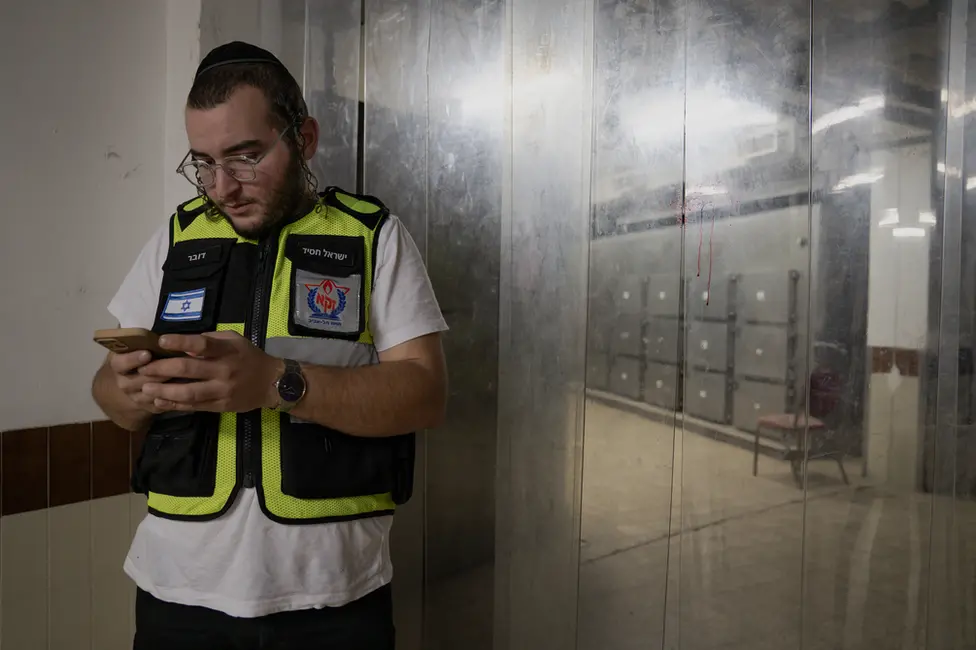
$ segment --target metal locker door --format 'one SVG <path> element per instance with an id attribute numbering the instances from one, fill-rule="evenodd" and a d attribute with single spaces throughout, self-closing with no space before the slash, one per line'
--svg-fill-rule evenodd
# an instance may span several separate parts
<path id="1" fill-rule="evenodd" d="M 729 315 L 729 292 L 730 286 L 736 286 L 730 280 L 729 276 L 717 277 L 712 280 L 710 288 L 707 277 L 693 277 L 689 282 L 687 313 L 688 317 L 698 319 L 727 320 Z"/>
<path id="2" fill-rule="evenodd" d="M 684 396 L 684 407 L 686 412 L 694 416 L 707 420 L 719 423 L 726 423 L 726 390 L 727 384 L 726 375 L 714 373 L 699 372 L 690 370 L 687 375 L 686 385 L 687 389 Z"/>
<path id="3" fill-rule="evenodd" d="M 648 363 L 644 375 L 644 401 L 671 410 L 676 409 L 676 395 L 678 371 L 678 367 L 674 365 L 668 365 L 656 363 Z"/>
<path id="4" fill-rule="evenodd" d="M 776 323 L 787 323 L 789 319 L 791 306 L 790 301 L 791 271 L 780 270 L 775 272 L 744 274 L 738 279 L 740 288 L 739 294 L 741 302 L 737 309 L 740 320 Z"/>
<path id="5" fill-rule="evenodd" d="M 757 420 L 763 416 L 788 412 L 787 397 L 787 386 L 779 384 L 771 384 L 737 379 L 734 395 L 734 426 L 741 430 L 755 432 Z"/>
<path id="6" fill-rule="evenodd" d="M 614 311 L 612 299 L 608 293 L 592 294 L 588 302 L 588 319 L 587 332 L 590 345 L 601 344 L 605 346 L 609 345 L 612 327 L 616 320 L 617 316 Z"/>
<path id="7" fill-rule="evenodd" d="M 677 363 L 678 359 L 680 339 L 679 323 L 678 319 L 653 319 L 648 320 L 645 338 L 646 344 L 646 358 L 669 363 Z"/>
<path id="8" fill-rule="evenodd" d="M 594 253 L 594 257 L 591 261 L 588 288 L 588 295 L 591 302 L 594 301 L 612 301 L 610 278 L 604 263 L 600 263 L 599 259 Z"/>
<path id="9" fill-rule="evenodd" d="M 612 308 L 616 314 L 639 314 L 641 311 L 641 302 L 642 295 L 641 284 L 641 280 L 638 276 L 632 275 L 625 275 L 615 281 L 611 280 L 613 303 Z"/>
<path id="10" fill-rule="evenodd" d="M 687 357 L 689 367 L 716 372 L 726 372 L 728 363 L 727 357 L 728 341 L 728 327 L 727 323 L 691 322 L 689 326 Z"/>
<path id="11" fill-rule="evenodd" d="M 587 343 L 589 352 L 600 351 L 606 352 L 609 348 L 616 317 L 608 307 L 608 300 L 601 300 L 593 296 L 589 302 L 589 309 L 587 331 Z"/>
<path id="12" fill-rule="evenodd" d="M 679 316 L 679 301 L 681 286 L 678 274 L 653 274 L 648 277 L 647 314 L 654 316 Z"/>
<path id="13" fill-rule="evenodd" d="M 616 354 L 639 356 L 642 350 L 641 329 L 641 315 L 625 314 L 618 317 L 611 340 L 611 353 Z"/>
<path id="14" fill-rule="evenodd" d="M 640 379 L 639 375 L 640 367 L 640 363 L 638 359 L 626 357 L 615 357 L 612 366 L 610 380 L 610 390 L 615 394 L 635 400 L 640 398 Z"/>
<path id="15" fill-rule="evenodd" d="M 591 388 L 599 390 L 606 390 L 609 383 L 609 358 L 606 354 L 589 352 L 587 359 L 587 367 L 586 382 L 587 388 Z"/>
<path id="16" fill-rule="evenodd" d="M 597 324 L 593 323 L 588 329 L 587 334 L 587 353 L 605 353 L 609 351 L 612 331 L 609 325 L 603 324 Z"/>
<path id="17" fill-rule="evenodd" d="M 747 325 L 739 326 L 736 338 L 735 361 L 735 375 L 740 376 L 758 377 L 782 380 L 786 378 L 788 360 L 788 333 L 785 326 L 765 325 Z"/>

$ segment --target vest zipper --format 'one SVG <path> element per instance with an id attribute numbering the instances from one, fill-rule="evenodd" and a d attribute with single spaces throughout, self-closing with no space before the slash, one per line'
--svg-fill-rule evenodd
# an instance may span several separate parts
<path id="1" fill-rule="evenodd" d="M 267 296 L 270 291 L 270 283 L 269 276 L 273 275 L 274 263 L 267 265 L 272 243 L 277 243 L 278 235 L 275 231 L 258 244 L 258 262 L 254 280 L 254 297 L 245 326 L 245 335 L 255 347 L 264 348 L 268 311 Z M 243 427 L 242 464 L 244 471 L 243 487 L 252 488 L 256 486 L 255 473 L 254 449 L 254 430 L 261 431 L 261 409 L 244 415 Z"/>

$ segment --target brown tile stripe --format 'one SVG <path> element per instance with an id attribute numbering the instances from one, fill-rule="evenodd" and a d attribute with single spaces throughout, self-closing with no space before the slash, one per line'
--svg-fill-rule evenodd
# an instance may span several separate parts
<path id="1" fill-rule="evenodd" d="M 109 421 L 90 422 L 3 432 L 0 441 L 0 514 L 5 515 L 20 513 L 128 493 L 130 472 L 141 447 L 143 436 L 125 431 Z M 903 376 L 917 377 L 919 373 L 920 352 L 914 349 L 871 347 L 871 373 L 888 373 L 896 365 Z"/>
<path id="2" fill-rule="evenodd" d="M 83 423 L 51 427 L 49 431 L 49 505 L 52 507 L 84 501 L 90 499 L 92 469 L 91 465 L 92 453 L 91 423 Z"/>
<path id="3" fill-rule="evenodd" d="M 92 422 L 92 457 L 97 470 L 93 473 L 92 486 L 92 498 L 102 498 L 125 493 L 129 490 L 130 448 L 131 433 L 120 428 L 110 421 Z"/>
<path id="4" fill-rule="evenodd" d="M 871 347 L 871 370 L 873 374 L 882 374 L 890 372 L 896 366 L 902 376 L 919 377 L 921 350 L 885 347 Z"/>
<path id="5" fill-rule="evenodd" d="M 2 488 L 0 495 L 0 514 L 13 514 L 45 508 L 48 502 L 47 474 L 48 470 L 48 428 L 39 428 L 5 432 L 0 439 L 0 481 Z"/>
<path id="6" fill-rule="evenodd" d="M 131 468 L 142 442 L 142 436 L 125 431 L 108 420 L 31 429 L 6 431 L 0 434 L 0 515 L 10 515 L 128 493 Z"/>

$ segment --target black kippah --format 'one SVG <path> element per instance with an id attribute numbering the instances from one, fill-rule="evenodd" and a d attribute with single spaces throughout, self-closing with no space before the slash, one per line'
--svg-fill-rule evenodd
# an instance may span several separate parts
<path id="1" fill-rule="evenodd" d="M 287 71 L 284 65 L 271 52 L 251 44 L 239 41 L 235 41 L 218 46 L 210 51 L 201 62 L 195 75 L 194 80 L 198 79 L 201 75 L 210 70 L 227 64 L 246 63 L 265 63 L 279 66 Z"/>

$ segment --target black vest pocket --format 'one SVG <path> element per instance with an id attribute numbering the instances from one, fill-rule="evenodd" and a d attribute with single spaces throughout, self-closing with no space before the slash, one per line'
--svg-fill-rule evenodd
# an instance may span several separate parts
<path id="1" fill-rule="evenodd" d="M 394 448 L 395 468 L 394 472 L 395 482 L 392 492 L 392 500 L 398 505 L 404 505 L 411 497 L 413 492 L 416 442 L 416 434 L 411 433 L 405 435 L 397 436 L 389 439 Z"/>
<path id="2" fill-rule="evenodd" d="M 227 239 L 199 239 L 174 244 L 163 267 L 163 275 L 155 322 L 153 330 L 158 333 L 200 333 L 214 330 L 217 322 L 218 309 L 231 250 L 235 240 Z"/>
<path id="3" fill-rule="evenodd" d="M 282 492 L 287 495 L 305 499 L 339 498 L 393 493 L 396 504 L 405 502 L 412 487 L 413 470 L 412 435 L 408 450 L 405 446 L 407 436 L 392 438 L 367 438 L 351 436 L 310 423 L 292 422 L 289 416 L 282 415 L 281 456 Z"/>
<path id="4" fill-rule="evenodd" d="M 180 497 L 209 497 L 215 493 L 218 442 L 219 414 L 215 413 L 196 412 L 184 414 L 168 413 L 156 417 L 147 433 L 133 473 L 132 484 L 134 491 L 142 493 L 154 492 L 159 494 Z"/>

